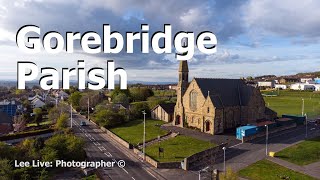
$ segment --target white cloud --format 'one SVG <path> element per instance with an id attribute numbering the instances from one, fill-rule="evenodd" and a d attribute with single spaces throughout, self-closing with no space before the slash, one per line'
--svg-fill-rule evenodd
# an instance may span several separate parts
<path id="1" fill-rule="evenodd" d="M 309 37 L 320 37 L 320 13 L 319 9 L 320 5 L 320 1 L 308 0 L 300 1 L 302 0 L 283 0 L 279 1 L 267 0 L 250 0 L 246 5 L 242 7 L 244 12 L 244 21 L 248 29 L 257 29 L 261 31 L 267 32 L 282 36 Z"/>

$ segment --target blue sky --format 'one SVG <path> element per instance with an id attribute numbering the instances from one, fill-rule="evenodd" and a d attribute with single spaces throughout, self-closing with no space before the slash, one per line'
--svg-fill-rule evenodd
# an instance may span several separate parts
<path id="1" fill-rule="evenodd" d="M 189 63 L 190 77 L 231 78 L 269 74 L 281 75 L 320 70 L 320 1 L 307 0 L 303 1 L 293 0 L 272 1 L 268 0 L 230 0 L 222 1 L 206 0 L 202 1 L 188 0 L 181 1 L 165 0 L 160 1 L 150 0 L 59 0 L 0 0 L 0 79 L 16 80 L 16 61 L 32 61 L 37 63 L 39 67 L 50 66 L 60 69 L 62 67 L 76 67 L 77 59 L 84 59 L 88 68 L 102 65 L 107 60 L 111 59 L 115 60 L 116 66 L 122 66 L 127 72 L 129 81 L 173 82 L 177 80 L 177 69 L 178 63 L 175 59 L 173 54 L 142 54 L 138 52 L 131 54 L 119 54 L 115 55 L 103 54 L 90 55 L 84 53 L 78 48 L 74 54 L 61 53 L 56 55 L 49 55 L 44 52 L 32 55 L 23 53 L 15 44 L 15 34 L 20 27 L 26 24 L 34 24 L 41 28 L 42 33 L 49 31 L 57 31 L 63 34 L 67 31 L 75 31 L 84 32 L 89 30 L 101 32 L 103 24 L 110 24 L 114 30 L 122 32 L 140 30 L 140 24 L 149 24 L 151 31 L 162 30 L 164 24 L 171 24 L 175 32 L 182 30 L 198 33 L 202 31 L 210 31 L 216 34 L 218 41 L 218 52 L 213 55 L 205 55 L 196 50 L 195 56 Z"/>

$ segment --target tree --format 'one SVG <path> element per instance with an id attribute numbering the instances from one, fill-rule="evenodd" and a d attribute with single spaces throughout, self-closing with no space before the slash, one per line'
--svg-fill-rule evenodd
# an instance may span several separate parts
<path id="1" fill-rule="evenodd" d="M 15 126 L 15 131 L 19 132 L 24 130 L 26 127 L 27 121 L 26 116 L 22 115 L 16 115 L 18 116 L 14 116 L 13 120 L 15 125 L 14 128 Z"/>
<path id="2" fill-rule="evenodd" d="M 55 158 L 63 160 L 73 160 L 77 161 L 78 160 L 80 161 L 85 159 L 85 151 L 83 150 L 84 146 L 84 140 L 75 136 L 71 134 L 60 134 L 52 137 L 46 141 L 45 142 L 45 147 L 42 151 L 42 154 L 46 154 L 46 158 Z M 50 152 L 52 151 L 56 151 L 56 154 L 51 154 Z"/>
<path id="3" fill-rule="evenodd" d="M 73 107 L 77 109 L 78 109 L 80 104 L 80 100 L 82 96 L 82 94 L 78 91 L 75 92 L 70 95 L 68 100 L 70 104 L 72 104 Z"/>
<path id="4" fill-rule="evenodd" d="M 107 128 L 113 127 L 124 122 L 125 117 L 121 114 L 111 109 L 104 109 L 100 111 L 98 111 L 95 115 L 95 119 L 98 124 Z"/>
<path id="5" fill-rule="evenodd" d="M 61 130 L 62 130 L 68 127 L 68 115 L 64 113 L 62 113 L 58 119 L 55 125 L 55 128 Z"/>
<path id="6" fill-rule="evenodd" d="M 42 120 L 42 109 L 40 108 L 37 108 L 33 109 L 33 113 L 35 114 L 35 116 L 34 120 L 37 124 L 38 127 L 39 125 Z"/>
<path id="7" fill-rule="evenodd" d="M 164 103 L 165 103 L 165 99 L 152 96 L 153 97 L 149 97 L 148 100 L 148 105 L 150 109 L 152 109 L 159 104 Z"/>
<path id="8" fill-rule="evenodd" d="M 143 111 L 145 111 L 147 113 L 146 116 L 150 116 L 150 109 L 147 103 L 143 102 L 138 102 L 140 103 L 136 103 L 131 106 L 130 111 L 130 117 L 137 118 L 135 119 L 139 118 L 143 118 L 142 110 Z"/>
<path id="9" fill-rule="evenodd" d="M 26 158 L 28 160 L 40 159 L 40 154 L 39 154 L 37 149 L 35 147 L 35 140 L 33 139 L 27 139 L 25 140 L 21 143 L 19 147 L 23 154 L 24 154 L 24 158 Z"/>
<path id="10" fill-rule="evenodd" d="M 148 97 L 153 96 L 154 94 L 152 90 L 148 88 L 144 87 L 134 87 L 129 89 L 130 91 L 131 96 L 133 101 L 146 101 Z"/>
<path id="11" fill-rule="evenodd" d="M 67 105 L 63 103 L 59 103 L 57 107 L 54 107 L 49 110 L 48 117 L 49 120 L 52 121 L 53 124 L 56 123 L 57 119 L 59 118 L 62 113 L 68 114 L 69 113 L 69 109 L 68 105 Z"/>
<path id="12" fill-rule="evenodd" d="M 119 86 L 116 86 L 114 90 L 111 91 L 110 95 L 112 99 L 113 100 L 118 94 L 122 93 L 126 95 L 127 97 L 131 97 L 130 92 L 128 89 L 121 90 Z"/>
<path id="13" fill-rule="evenodd" d="M 13 171 L 12 165 L 11 165 L 9 160 L 7 159 L 0 159 L 0 179 L 13 179 L 13 175 L 12 171 Z"/>
<path id="14" fill-rule="evenodd" d="M 128 104 L 129 102 L 129 98 L 125 95 L 127 94 L 121 93 L 119 93 L 113 100 L 114 103 L 121 103 Z"/>

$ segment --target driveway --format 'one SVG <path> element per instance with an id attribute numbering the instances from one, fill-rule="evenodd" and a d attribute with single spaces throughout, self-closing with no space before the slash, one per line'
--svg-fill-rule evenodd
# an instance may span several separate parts
<path id="1" fill-rule="evenodd" d="M 187 128 L 183 128 L 175 126 L 173 126 L 170 124 L 166 124 L 161 126 L 161 128 L 166 130 L 169 131 L 170 131 L 195 138 L 201 140 L 205 141 L 209 141 L 216 144 L 228 143 L 228 146 L 232 146 L 241 143 L 241 141 L 236 139 L 235 133 L 230 132 L 222 135 L 213 135 L 198 131 L 198 130 L 189 129 Z"/>

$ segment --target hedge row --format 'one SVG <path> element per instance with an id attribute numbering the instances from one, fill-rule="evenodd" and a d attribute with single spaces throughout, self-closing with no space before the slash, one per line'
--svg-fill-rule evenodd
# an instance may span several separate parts
<path id="1" fill-rule="evenodd" d="M 46 128 L 48 129 L 44 129 L 29 131 L 16 133 L 12 134 L 8 134 L 3 136 L 0 136 L 0 141 L 4 141 L 16 139 L 23 138 L 31 136 L 33 136 L 49 133 L 53 133 L 54 131 L 54 129 L 50 128 Z"/>

